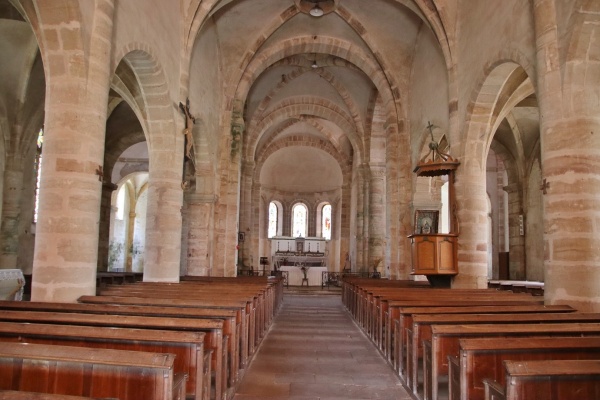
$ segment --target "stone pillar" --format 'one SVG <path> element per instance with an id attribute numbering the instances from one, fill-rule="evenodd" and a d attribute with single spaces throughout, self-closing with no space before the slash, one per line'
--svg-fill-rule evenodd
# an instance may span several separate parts
<path id="1" fill-rule="evenodd" d="M 214 213 L 214 206 L 217 198 L 214 195 L 190 194 L 186 196 L 187 204 L 187 216 L 189 223 L 189 228 L 187 240 L 187 274 L 194 276 L 211 276 L 213 247 L 212 238 L 212 217 Z"/>
<path id="2" fill-rule="evenodd" d="M 99 241 L 98 260 L 97 267 L 98 271 L 108 271 L 108 260 L 110 240 L 110 232 L 112 209 L 111 201 L 113 192 L 118 188 L 118 186 L 109 182 L 103 182 L 102 187 L 99 230 Z"/>
<path id="3" fill-rule="evenodd" d="M 353 272 L 358 272 L 364 270 L 368 261 L 368 207 L 368 184 L 367 179 L 368 175 L 365 174 L 365 168 L 360 166 L 356 174 L 358 179 L 357 186 L 357 200 L 356 231 L 356 259 L 352 261 L 352 266 Z"/>
<path id="4" fill-rule="evenodd" d="M 340 270 L 344 269 L 345 260 L 346 254 L 350 255 L 350 237 L 351 233 L 350 226 L 352 208 L 351 207 L 351 194 L 350 174 L 346 174 L 342 188 L 341 201 L 337 202 L 332 209 L 332 219 L 339 216 L 340 219 L 339 226 L 337 222 L 332 225 L 332 238 L 335 237 L 339 242 L 339 255 L 340 263 L 339 268 Z M 335 229 L 338 225 L 341 229 Z"/>
<path id="5" fill-rule="evenodd" d="M 486 172 L 484 167 L 475 160 L 463 160 L 456 172 L 456 196 L 458 227 L 459 236 L 458 241 L 458 260 L 459 274 L 453 279 L 452 288 L 487 288 L 488 234 L 488 204 L 486 188 Z"/>
<path id="6" fill-rule="evenodd" d="M 291 236 L 291 229 L 292 231 L 291 222 L 291 207 L 289 203 L 285 202 L 282 206 L 282 235 L 285 236 Z"/>
<path id="7" fill-rule="evenodd" d="M 509 279 L 518 280 L 526 280 L 525 259 L 525 236 L 520 234 L 520 216 L 523 216 L 522 197 L 520 189 L 517 183 L 506 185 L 503 189 L 508 193 L 509 245 Z"/>
<path id="8" fill-rule="evenodd" d="M 258 201 L 258 197 L 255 194 L 255 183 L 253 178 L 255 174 L 255 162 L 244 162 L 242 168 L 240 187 L 240 199 L 239 210 L 240 208 L 239 232 L 244 232 L 244 241 L 238 243 L 239 249 L 239 257 L 243 264 L 248 267 L 252 265 L 252 261 L 249 257 L 252 252 L 252 241 L 251 237 L 254 230 L 249 229 L 254 225 L 253 211 L 256 206 L 255 201 Z"/>
<path id="9" fill-rule="evenodd" d="M 80 29 L 81 21 L 66 19 L 80 14 L 76 2 L 65 2 L 63 7 L 57 7 L 54 2 L 38 1 L 36 7 L 44 37 L 57 37 L 52 46 L 58 51 L 46 55 L 45 64 L 47 83 L 45 119 L 44 152 L 40 185 L 40 198 L 33 268 L 32 301 L 74 302 L 82 295 L 95 295 L 97 270 L 99 221 L 106 117 L 109 87 L 113 13 L 114 7 L 113 0 L 97 0 L 94 13 L 90 43 L 86 46 L 82 41 L 84 36 Z"/>
<path id="10" fill-rule="evenodd" d="M 0 235 L 2 250 L 0 257 L 0 269 L 11 269 L 20 268 L 17 264 L 19 244 L 21 209 L 23 186 L 23 158 L 21 154 L 12 153 L 8 155 L 5 162 L 3 195 L 2 202 L 2 218 L 1 222 Z"/>
<path id="11" fill-rule="evenodd" d="M 261 223 L 260 219 L 262 202 L 261 199 L 261 185 L 257 180 L 253 180 L 251 192 L 251 212 L 250 231 L 246 226 L 246 236 L 245 240 L 248 251 L 248 258 L 250 265 L 254 267 L 254 269 L 261 269 L 262 267 L 259 262 L 260 252 L 259 245 L 261 233 Z M 267 216 L 268 214 L 268 203 L 263 210 L 267 209 Z"/>
<path id="12" fill-rule="evenodd" d="M 384 273 L 385 257 L 385 236 L 386 232 L 385 209 L 385 188 L 386 184 L 385 179 L 385 168 L 372 167 L 370 171 L 370 178 L 369 193 L 370 197 L 369 204 L 369 256 L 368 269 L 370 273 L 377 262 L 378 272 Z"/>
<path id="13" fill-rule="evenodd" d="M 598 198 L 600 194 L 600 116 L 598 112 L 598 99 L 600 91 L 596 78 L 600 73 L 600 66 L 597 60 L 597 44 L 600 34 L 597 27 L 600 22 L 600 3 L 592 1 L 582 3 L 572 19 L 573 31 L 572 43 L 559 44 L 559 33 L 557 28 L 555 2 L 551 0 L 534 0 L 539 93 L 542 172 L 544 194 L 545 282 L 545 301 L 551 304 L 566 303 L 582 311 L 600 311 L 600 264 L 600 238 Z M 562 65 L 559 48 L 568 48 L 566 64 Z"/>

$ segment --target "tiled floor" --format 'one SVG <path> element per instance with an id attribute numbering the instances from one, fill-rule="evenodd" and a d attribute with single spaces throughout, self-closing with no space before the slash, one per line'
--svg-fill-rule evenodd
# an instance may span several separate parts
<path id="1" fill-rule="evenodd" d="M 366 336 L 359 330 L 341 304 L 340 296 L 286 295 L 281 309 L 245 375 L 233 400 L 275 399 L 320 400 L 331 399 L 388 399 L 400 400 L 412 399 L 392 370 Z"/>

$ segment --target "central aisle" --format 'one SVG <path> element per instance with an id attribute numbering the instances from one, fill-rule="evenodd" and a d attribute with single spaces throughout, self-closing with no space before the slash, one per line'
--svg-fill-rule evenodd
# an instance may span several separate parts
<path id="1" fill-rule="evenodd" d="M 326 295 L 286 295 L 281 309 L 244 377 L 233 400 L 268 399 L 389 399 L 402 400 L 411 398 L 387 363 L 372 344 L 355 325 L 341 303 L 340 296 Z"/>

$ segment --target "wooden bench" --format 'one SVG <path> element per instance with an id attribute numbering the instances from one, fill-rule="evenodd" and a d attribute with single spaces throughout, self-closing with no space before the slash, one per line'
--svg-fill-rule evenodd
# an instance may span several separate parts
<path id="1" fill-rule="evenodd" d="M 0 342 L 19 342 L 83 347 L 92 348 L 104 348 L 150 352 L 169 353 L 175 355 L 174 368 L 175 373 L 185 373 L 188 377 L 185 394 L 190 398 L 197 400 L 208 400 L 211 392 L 210 381 L 210 352 L 204 355 L 204 333 L 174 331 L 82 326 L 27 323 L 1 322 L 0 327 Z"/>
<path id="2" fill-rule="evenodd" d="M 383 351 L 383 339 L 385 330 L 390 321 L 386 319 L 390 308 L 395 306 L 399 302 L 409 301 L 418 302 L 425 300 L 437 302 L 432 305 L 456 304 L 479 304 L 471 302 L 485 302 L 497 304 L 504 302 L 511 304 L 543 304 L 542 300 L 527 294 L 515 294 L 508 292 L 502 292 L 483 290 L 466 290 L 434 289 L 427 290 L 417 289 L 394 293 L 367 294 L 366 299 L 362 307 L 363 311 L 359 315 L 357 321 L 366 333 L 373 341 L 379 349 Z"/>
<path id="3" fill-rule="evenodd" d="M 386 354 L 390 363 L 402 378 L 405 379 L 407 361 L 406 354 L 406 349 L 408 340 L 406 334 L 406 329 L 411 327 L 413 322 L 413 315 L 417 314 L 421 315 L 458 314 L 515 314 L 522 313 L 526 314 L 533 313 L 569 313 L 577 311 L 568 305 L 542 305 L 534 304 L 532 305 L 494 305 L 472 306 L 422 307 L 394 307 L 392 316 L 386 316 L 386 319 L 393 321 L 387 323 L 386 336 L 386 343 L 387 347 Z M 392 323 L 395 327 L 391 327 Z"/>
<path id="4" fill-rule="evenodd" d="M 242 368 L 246 367 L 249 359 L 254 353 L 256 348 L 254 322 L 255 309 L 245 301 L 228 301 L 220 300 L 218 301 L 191 299 L 148 297 L 112 296 L 81 296 L 77 301 L 87 304 L 112 304 L 128 306 L 147 306 L 170 307 L 179 310 L 186 308 L 195 308 L 225 310 L 232 310 L 236 312 L 240 320 L 239 344 L 240 360 L 239 362 Z"/>
<path id="5" fill-rule="evenodd" d="M 197 319 L 166 317 L 132 316 L 124 315 L 104 315 L 77 313 L 67 313 L 36 311 L 19 311 L 5 310 L 0 313 L 0 321 L 43 323 L 92 326 L 121 327 L 143 329 L 153 329 L 183 331 L 193 331 L 205 333 L 205 351 L 212 350 L 211 369 L 214 373 L 215 377 L 214 387 L 216 400 L 224 399 L 227 394 L 227 359 L 227 343 L 228 337 L 223 334 L 223 320 Z"/>
<path id="6" fill-rule="evenodd" d="M 170 354 L 104 349 L 94 349 L 65 346 L 56 346 L 22 343 L 0 343 L 0 389 L 62 394 L 92 397 L 117 398 L 121 400 L 168 400 L 185 398 L 185 374 L 174 377 L 173 368 L 175 355 Z"/>
<path id="7" fill-rule="evenodd" d="M 407 378 L 405 367 L 403 367 L 402 360 L 406 358 L 406 346 L 408 341 L 406 335 L 406 328 L 401 328 L 398 309 L 405 307 L 449 307 L 486 306 L 504 306 L 533 305 L 542 306 L 544 302 L 538 301 L 532 302 L 528 300 L 524 301 L 517 299 L 510 299 L 497 300 L 493 298 L 481 298 L 478 300 L 464 300 L 442 299 L 435 298 L 427 300 L 389 301 L 389 311 L 386 320 L 386 324 L 393 331 L 390 333 L 393 349 L 392 358 L 398 360 L 398 372 L 403 379 Z"/>
<path id="8" fill-rule="evenodd" d="M 56 394 L 51 394 L 34 392 L 22 391 L 0 390 L 0 400 L 108 400 L 107 398 L 103 399 L 87 397 L 75 396 Z"/>
<path id="9" fill-rule="evenodd" d="M 229 386 L 234 387 L 240 378 L 240 363 L 241 357 L 240 352 L 244 345 L 243 340 L 240 310 L 207 308 L 186 308 L 151 306 L 108 304 L 49 303 L 41 302 L 17 302 L 5 301 L 0 303 L 0 310 L 45 311 L 72 313 L 130 315 L 188 318 L 217 319 L 223 321 L 223 334 L 229 337 L 228 344 L 229 363 L 231 370 Z M 190 377 L 188 385 L 192 382 Z"/>
<path id="10" fill-rule="evenodd" d="M 486 399 L 493 400 L 526 400 L 533 399 L 556 400 L 567 400 L 598 399 L 600 395 L 600 360 L 546 360 L 544 361 L 504 361 L 506 380 L 509 384 L 502 388 L 486 380 Z"/>
<path id="11" fill-rule="evenodd" d="M 503 361 L 507 360 L 516 361 L 551 360 L 573 360 L 600 359 L 600 337 L 547 337 L 543 338 L 502 338 L 460 339 L 460 354 L 458 358 L 450 356 L 449 361 L 450 371 L 448 392 L 450 396 L 448 400 L 483 400 L 485 396 L 484 380 L 492 380 L 504 387 L 505 379 Z"/>
<path id="12" fill-rule="evenodd" d="M 254 292 L 234 294 L 228 293 L 231 289 L 230 285 L 209 288 L 208 286 L 202 290 L 196 285 L 172 284 L 162 284 L 150 285 L 138 283 L 126 285 L 116 285 L 100 292 L 101 297 L 107 296 L 136 298 L 137 304 L 147 304 L 144 299 L 152 299 L 153 305 L 166 305 L 172 299 L 180 300 L 180 305 L 184 304 L 181 300 L 192 302 L 194 307 L 202 304 L 206 306 L 210 305 L 230 307 L 245 307 L 249 326 L 249 339 L 248 343 L 249 353 L 253 354 L 261 339 L 268 328 L 270 318 L 265 318 L 265 303 L 260 296 Z M 157 304 L 158 300 L 163 300 L 162 304 Z"/>
<path id="13" fill-rule="evenodd" d="M 502 337 L 515 337 L 522 338 L 526 337 L 579 336 L 600 336 L 600 323 L 573 323 L 501 324 L 441 325 L 431 325 L 432 335 L 431 340 L 423 340 L 423 371 L 424 391 L 423 398 L 432 399 L 437 399 L 439 383 L 448 379 L 448 356 L 459 356 L 459 340 L 469 338 Z M 421 399 L 421 394 L 417 391 L 416 396 Z"/>
<path id="14" fill-rule="evenodd" d="M 595 322 L 600 323 L 600 313 L 527 313 L 525 314 L 452 314 L 430 315 L 414 315 L 411 329 L 407 330 L 406 335 L 408 339 L 407 348 L 409 387 L 416 393 L 419 382 L 418 379 L 419 365 L 422 358 L 422 342 L 431 339 L 432 326 L 443 324 L 482 324 L 497 323 L 501 324 L 564 323 L 574 323 Z M 424 391 L 430 394 L 429 389 L 426 385 Z"/>

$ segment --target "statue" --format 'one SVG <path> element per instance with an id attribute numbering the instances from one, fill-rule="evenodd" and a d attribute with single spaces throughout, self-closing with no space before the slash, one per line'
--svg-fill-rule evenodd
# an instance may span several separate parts
<path id="1" fill-rule="evenodd" d="M 186 101 L 185 107 L 180 101 L 179 107 L 182 111 L 186 117 L 185 126 L 183 133 L 185 136 L 185 158 L 192 160 L 192 162 L 195 166 L 195 160 L 192 154 L 192 151 L 194 147 L 193 132 L 193 127 L 195 123 L 195 117 L 191 115 L 189 97 Z"/>
<path id="2" fill-rule="evenodd" d="M 195 121 L 195 117 L 191 115 L 190 108 L 190 103 L 188 98 L 185 105 L 180 102 L 179 107 L 184 114 L 185 118 L 185 127 L 183 133 L 185 136 L 185 150 L 182 175 L 183 175 L 181 187 L 184 190 L 188 189 L 189 185 L 189 181 L 186 180 L 186 161 L 190 160 L 195 169 L 195 159 L 194 155 L 192 151 L 194 149 L 193 128 Z"/>

